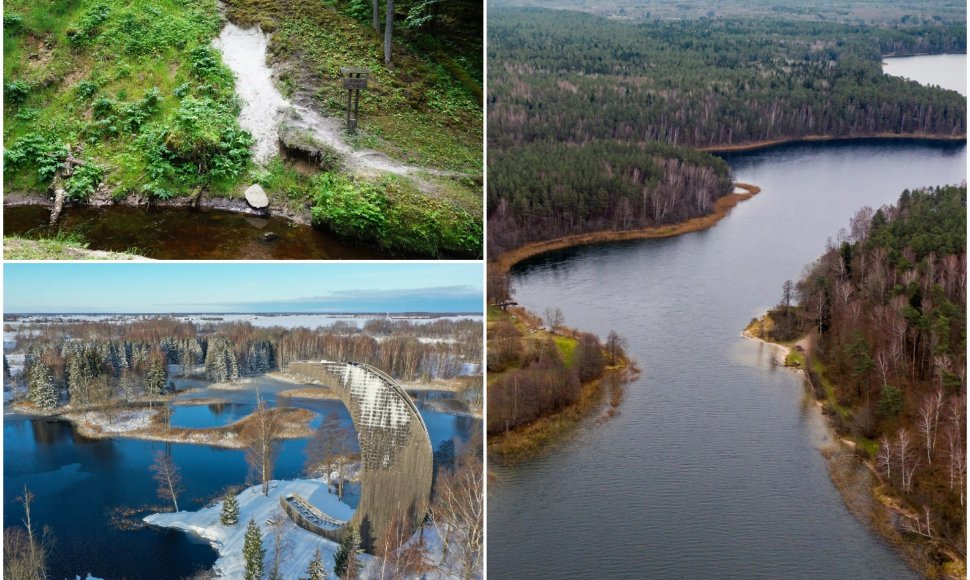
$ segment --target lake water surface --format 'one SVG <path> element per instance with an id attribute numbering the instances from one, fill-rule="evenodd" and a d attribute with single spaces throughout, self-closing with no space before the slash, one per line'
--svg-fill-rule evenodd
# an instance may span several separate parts
<path id="1" fill-rule="evenodd" d="M 712 229 L 672 238 L 596 245 L 542 254 L 512 269 L 516 300 L 534 313 L 556 305 L 564 311 L 566 324 L 604 336 L 613 329 L 625 337 L 644 374 L 628 386 L 619 416 L 605 423 L 588 422 L 556 449 L 537 460 L 512 468 L 489 467 L 496 477 L 489 485 L 489 575 L 493 578 L 617 577 L 736 578 L 903 578 L 915 576 L 892 550 L 850 514 L 830 479 L 820 448 L 833 444 L 824 421 L 798 375 L 771 364 L 772 348 L 739 337 L 748 322 L 779 301 L 783 281 L 797 278 L 860 207 L 894 203 L 903 189 L 966 181 L 966 143 L 859 141 L 789 145 L 727 157 L 737 180 L 757 184 L 763 192 L 743 203 Z"/>
<path id="2" fill-rule="evenodd" d="M 4 416 L 4 526 L 20 525 L 23 512 L 16 500 L 26 484 L 36 496 L 32 512 L 34 525 L 49 525 L 56 541 L 50 570 L 51 578 L 70 578 L 90 572 L 103 578 L 128 578 L 177 579 L 211 567 L 217 556 L 206 542 L 181 532 L 151 529 L 124 532 L 111 525 L 111 509 L 120 506 L 134 507 L 164 503 L 158 500 L 149 467 L 157 450 L 169 450 L 182 473 L 185 492 L 179 496 L 182 510 L 196 510 L 227 486 L 244 484 L 248 472 L 242 451 L 203 446 L 122 439 L 92 440 L 82 437 L 68 422 L 10 414 Z M 252 413 L 258 385 L 261 398 L 272 406 L 308 408 L 318 414 L 311 426 L 317 427 L 329 413 L 337 413 L 346 427 L 352 426 L 349 414 L 341 401 L 278 396 L 281 391 L 299 386 L 261 377 L 242 390 L 223 390 L 206 388 L 181 397 L 201 397 L 226 400 L 223 404 L 174 407 L 173 425 L 191 427 L 221 426 Z M 479 419 L 427 409 L 423 402 L 430 395 L 422 394 L 415 398 L 436 450 L 452 441 L 466 441 L 482 427 Z M 273 477 L 282 480 L 301 476 L 305 464 L 307 439 L 282 441 Z M 351 485 L 344 501 L 354 508 L 360 494 L 357 485 Z M 197 381 L 174 380 L 181 387 L 197 386 Z"/>

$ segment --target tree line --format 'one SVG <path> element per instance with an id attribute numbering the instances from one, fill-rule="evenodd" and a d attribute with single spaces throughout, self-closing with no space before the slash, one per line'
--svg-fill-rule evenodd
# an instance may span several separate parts
<path id="1" fill-rule="evenodd" d="M 785 287 L 798 304 L 790 311 L 781 304 L 782 334 L 795 335 L 810 332 L 814 339 L 807 366 L 815 384 L 832 384 L 838 409 L 831 415 L 839 430 L 873 444 L 873 457 L 883 481 L 905 500 L 912 511 L 902 519 L 906 530 L 938 546 L 965 546 L 966 416 L 966 185 L 904 191 L 895 206 L 861 210 L 818 261 L 808 266 L 801 280 Z"/>
<path id="2" fill-rule="evenodd" d="M 17 378 L 26 384 L 28 400 L 47 410 L 66 403 L 77 405 L 132 400 L 139 397 L 156 397 L 170 390 L 176 376 L 202 376 L 213 382 L 232 381 L 244 376 L 285 369 L 293 361 L 320 359 L 359 361 L 374 365 L 398 379 L 449 378 L 460 375 L 466 363 L 481 364 L 481 322 L 473 320 L 437 321 L 427 331 L 432 338 L 448 340 L 423 341 L 426 325 L 397 322 L 376 337 L 348 327 L 316 329 L 257 328 L 248 323 L 195 324 L 163 318 L 117 324 L 90 322 L 39 325 L 40 334 L 18 333 L 18 340 L 25 352 L 23 371 Z M 10 372 L 5 355 L 5 372 Z"/>

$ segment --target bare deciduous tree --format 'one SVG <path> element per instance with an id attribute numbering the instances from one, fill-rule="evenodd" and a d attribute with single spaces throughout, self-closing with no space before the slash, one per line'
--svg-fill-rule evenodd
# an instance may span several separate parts
<path id="1" fill-rule="evenodd" d="M 380 565 L 374 577 L 381 580 L 391 580 L 403 578 L 419 577 L 430 568 L 427 559 L 427 548 L 423 538 L 423 534 L 417 534 L 413 539 L 408 533 L 407 519 L 404 514 L 399 514 L 392 519 L 384 535 L 378 542 L 376 553 L 381 559 Z"/>
<path id="2" fill-rule="evenodd" d="M 879 450 L 876 457 L 878 470 L 890 481 L 892 481 L 892 466 L 894 459 L 895 452 L 890 441 L 887 437 L 883 436 L 880 440 L 879 445 Z"/>
<path id="3" fill-rule="evenodd" d="M 919 458 L 912 458 L 912 449 L 913 445 L 911 436 L 906 428 L 900 428 L 897 433 L 897 452 L 899 459 L 899 465 L 902 488 L 907 494 L 912 488 L 912 480 L 919 464 Z"/>
<path id="4" fill-rule="evenodd" d="M 157 493 L 160 498 L 172 501 L 175 507 L 175 511 L 179 511 L 177 500 L 178 494 L 182 491 L 180 470 L 173 460 L 170 453 L 160 450 L 155 453 L 154 461 L 150 468 L 153 474 L 153 479 L 158 483 Z"/>
<path id="5" fill-rule="evenodd" d="M 279 444 L 278 440 L 283 428 L 279 415 L 257 396 L 257 408 L 250 417 L 240 435 L 241 439 L 245 445 L 245 457 L 252 473 L 258 477 L 261 483 L 264 496 L 268 495 L 269 483 L 271 479 Z"/>
<path id="6" fill-rule="evenodd" d="M 350 431 L 343 426 L 339 417 L 336 413 L 332 411 L 324 420 L 307 446 L 308 459 L 307 464 L 310 469 L 323 470 L 326 474 L 328 487 L 334 483 L 334 473 L 340 471 L 341 461 L 342 456 L 349 452 L 351 441 Z M 338 494 L 343 486 L 337 485 Z M 340 473 L 336 479 L 340 479 Z"/>
<path id="7" fill-rule="evenodd" d="M 443 546 L 442 565 L 446 566 L 449 552 L 456 559 L 460 567 L 460 576 L 465 579 L 470 579 L 480 570 L 484 535 L 484 475 L 480 459 L 473 457 L 467 457 L 462 459 L 456 469 L 440 472 L 437 480 L 435 497 L 431 511 L 432 521 L 439 535 L 447 545 Z"/>
<path id="8" fill-rule="evenodd" d="M 283 576 L 281 570 L 281 566 L 289 557 L 293 550 L 293 542 L 287 535 L 288 528 L 292 525 L 288 517 L 283 514 L 282 510 L 277 509 L 267 523 L 272 544 L 272 561 L 270 565 L 268 576 L 268 580 L 283 580 Z"/>
<path id="9" fill-rule="evenodd" d="M 926 397 L 923 401 L 920 407 L 917 423 L 917 429 L 920 435 L 923 440 L 926 451 L 928 464 L 932 465 L 933 454 L 936 440 L 939 421 L 943 409 L 944 397 L 942 390 L 937 390 L 936 392 Z"/>
<path id="10" fill-rule="evenodd" d="M 617 356 L 622 356 L 627 345 L 627 341 L 612 329 L 607 336 L 606 347 L 609 353 L 610 353 L 611 365 L 616 363 Z"/>
<path id="11" fill-rule="evenodd" d="M 31 516 L 31 506 L 34 496 L 25 485 L 23 494 L 16 499 L 22 504 L 25 514 L 23 520 L 24 528 L 14 527 L 5 528 L 3 536 L 3 579 L 8 580 L 34 580 L 47 578 L 47 561 L 53 546 L 53 541 L 49 529 L 45 526 L 40 536 L 35 532 Z"/>
<path id="12" fill-rule="evenodd" d="M 557 307 L 548 307 L 545 311 L 545 320 L 551 331 L 554 331 L 564 324 L 564 316 L 561 309 Z"/>

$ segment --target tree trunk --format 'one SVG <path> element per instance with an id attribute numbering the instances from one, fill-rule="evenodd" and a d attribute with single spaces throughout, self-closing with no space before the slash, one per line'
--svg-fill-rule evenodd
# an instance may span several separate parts
<path id="1" fill-rule="evenodd" d="M 372 23 L 373 27 L 376 32 L 380 32 L 380 21 L 379 4 L 379 0 L 372 0 L 373 4 L 373 14 Z"/>
<path id="2" fill-rule="evenodd" d="M 386 4 L 385 25 L 384 49 L 385 65 L 389 67 L 391 64 L 391 49 L 393 29 L 394 11 L 394 0 L 387 0 Z"/>

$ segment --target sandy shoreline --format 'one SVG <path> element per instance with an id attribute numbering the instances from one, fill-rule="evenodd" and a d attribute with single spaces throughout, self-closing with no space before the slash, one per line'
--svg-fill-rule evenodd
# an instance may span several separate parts
<path id="1" fill-rule="evenodd" d="M 745 193 L 729 193 L 716 200 L 713 212 L 704 216 L 697 217 L 675 224 L 638 229 L 618 231 L 608 230 L 578 234 L 542 241 L 534 242 L 504 252 L 489 263 L 500 269 L 500 273 L 506 273 L 516 264 L 528 258 L 547 252 L 578 246 L 642 239 L 673 237 L 686 233 L 704 230 L 714 225 L 729 214 L 737 204 L 752 197 L 761 191 L 758 186 L 744 183 L 735 183 L 736 187 L 745 190 Z"/>

